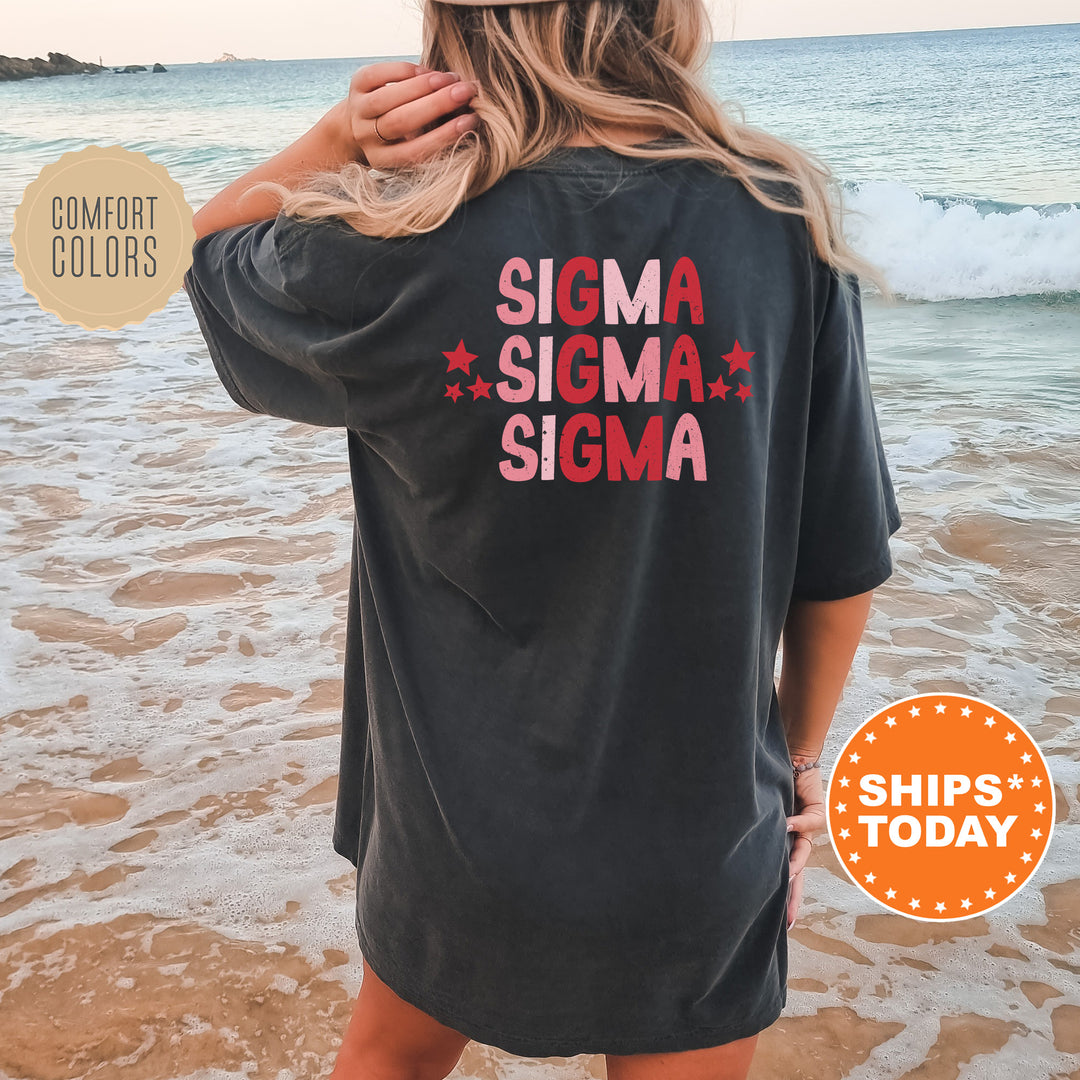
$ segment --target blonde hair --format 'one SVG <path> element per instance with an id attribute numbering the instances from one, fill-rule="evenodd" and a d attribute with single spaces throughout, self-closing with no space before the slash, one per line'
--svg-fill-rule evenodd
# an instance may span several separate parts
<path id="1" fill-rule="evenodd" d="M 306 220 L 337 216 L 365 235 L 388 237 L 429 232 L 444 223 L 460 203 L 483 193 L 513 169 L 536 163 L 579 134 L 628 158 L 693 158 L 737 179 L 762 204 L 778 212 L 802 215 L 819 258 L 841 270 L 868 277 L 890 301 L 894 297 L 882 271 L 852 249 L 842 234 L 843 191 L 829 167 L 812 152 L 748 124 L 742 106 L 717 99 L 702 78 L 714 38 L 704 0 L 563 0 L 534 4 L 456 5 L 424 0 L 423 62 L 435 70 L 454 70 L 481 88 L 469 104 L 480 122 L 435 156 L 384 174 L 352 161 L 337 171 L 308 172 L 297 189 L 267 180 L 253 187 L 279 193 L 284 213 Z M 612 125 L 660 129 L 686 142 L 674 145 L 638 147 L 602 130 Z"/>

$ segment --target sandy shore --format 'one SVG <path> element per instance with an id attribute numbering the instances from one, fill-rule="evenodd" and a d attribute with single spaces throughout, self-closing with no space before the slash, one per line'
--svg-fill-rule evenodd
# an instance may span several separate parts
<path id="1" fill-rule="evenodd" d="M 9 349 L 2 395 L 11 420 L 0 453 L 0 545 L 7 589 L 3 626 L 7 707 L 0 706 L 0 977 L 0 1075 L 11 1080 L 180 1080 L 184 1078 L 316 1078 L 328 1074 L 359 983 L 361 958 L 351 922 L 355 871 L 331 849 L 352 512 L 343 434 L 247 416 L 234 408 L 209 374 L 200 338 L 189 332 L 174 348 L 131 357 L 106 338 L 74 336 L 43 355 Z M 791 947 L 788 1013 L 760 1039 L 753 1080 L 1080 1080 L 1080 881 L 1076 856 L 1080 822 L 1080 695 L 1071 686 L 1076 656 L 1062 592 L 1068 578 L 1053 532 L 1011 531 L 1005 521 L 943 523 L 909 500 L 894 578 L 881 589 L 830 741 L 832 754 L 857 722 L 890 699 L 933 690 L 993 693 L 1038 739 L 1056 779 L 1057 832 L 1034 881 L 1007 906 L 963 922 L 935 926 L 883 913 L 851 885 L 823 835 L 818 838 Z M 605 1076 L 602 1057 L 526 1061 L 471 1043 L 455 1077 L 561 1080 Z M 970 587 L 926 588 L 926 568 L 972 575 Z M 1066 458 L 1047 467 L 1076 471 Z"/>

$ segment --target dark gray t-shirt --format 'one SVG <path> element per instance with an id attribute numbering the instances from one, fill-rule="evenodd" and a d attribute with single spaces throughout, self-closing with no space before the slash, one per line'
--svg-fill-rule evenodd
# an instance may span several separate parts
<path id="1" fill-rule="evenodd" d="M 185 282 L 217 372 L 233 400 L 250 411 L 346 430 L 355 507 L 335 849 L 358 867 L 356 926 L 364 958 L 401 997 L 474 1039 L 523 1056 L 680 1051 L 725 1043 L 769 1027 L 786 1005 L 787 815 L 793 813 L 793 780 L 772 676 L 782 627 L 791 598 L 838 599 L 878 587 L 892 573 L 888 537 L 901 525 L 871 398 L 857 280 L 818 260 L 802 218 L 763 207 L 738 182 L 691 160 L 628 159 L 600 147 L 572 147 L 508 176 L 427 235 L 390 239 L 361 236 L 338 219 L 306 224 L 283 216 L 201 237 Z"/>

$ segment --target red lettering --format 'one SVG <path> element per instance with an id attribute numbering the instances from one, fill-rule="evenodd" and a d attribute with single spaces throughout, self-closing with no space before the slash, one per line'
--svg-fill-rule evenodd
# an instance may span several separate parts
<path id="1" fill-rule="evenodd" d="M 647 480 L 660 480 L 663 461 L 663 415 L 653 415 L 647 421 L 636 453 L 631 453 L 627 437 L 620 418 L 613 414 L 607 414 L 606 421 L 607 476 L 609 480 L 621 480 L 624 466 L 629 479 L 638 480 L 647 466 Z"/>
<path id="2" fill-rule="evenodd" d="M 591 480 L 597 476 L 601 468 L 602 446 L 597 443 L 585 443 L 582 447 L 586 463 L 580 465 L 576 462 L 574 441 L 579 431 L 584 428 L 592 438 L 600 438 L 601 428 L 599 417 L 589 413 L 575 413 L 566 423 L 561 432 L 559 453 L 561 470 L 570 481 L 581 482 Z"/>
<path id="3" fill-rule="evenodd" d="M 663 317 L 665 322 L 676 322 L 679 317 L 679 305 L 684 302 L 688 304 L 692 323 L 700 325 L 703 321 L 703 308 L 700 282 L 695 264 L 689 257 L 683 256 L 678 259 L 673 269 L 666 294 Z"/>
<path id="4" fill-rule="evenodd" d="M 573 360 L 578 351 L 583 351 L 587 359 L 596 359 L 598 355 L 598 346 L 595 338 L 584 334 L 576 334 L 568 338 L 560 349 L 557 362 L 556 381 L 559 394 L 565 401 L 577 404 L 588 402 L 596 395 L 599 385 L 599 366 L 595 364 L 590 365 L 578 364 L 578 374 L 584 380 L 580 386 L 574 384 L 571 380 Z"/>
<path id="5" fill-rule="evenodd" d="M 569 259 L 563 266 L 558 277 L 556 302 L 559 316 L 567 324 L 573 326 L 586 325 L 596 319 L 599 311 L 599 287 L 581 287 L 578 291 L 578 297 L 584 302 L 584 306 L 579 308 L 574 306 L 572 300 L 572 290 L 574 279 L 578 274 L 584 274 L 586 280 L 595 282 L 599 280 L 596 260 L 589 257 L 581 256 Z"/>
<path id="6" fill-rule="evenodd" d="M 679 393 L 679 382 L 684 379 L 690 383 L 691 400 L 700 402 L 704 400 L 702 376 L 699 357 L 695 343 L 690 336 L 683 334 L 675 341 L 665 374 L 664 398 L 668 400 L 676 400 Z"/>

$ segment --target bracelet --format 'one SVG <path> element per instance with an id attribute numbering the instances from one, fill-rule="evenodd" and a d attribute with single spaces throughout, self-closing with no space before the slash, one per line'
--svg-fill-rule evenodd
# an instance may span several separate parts
<path id="1" fill-rule="evenodd" d="M 820 760 L 808 763 L 804 763 L 797 765 L 792 764 L 793 770 L 793 776 L 796 780 L 801 772 L 814 768 L 820 768 Z"/>

